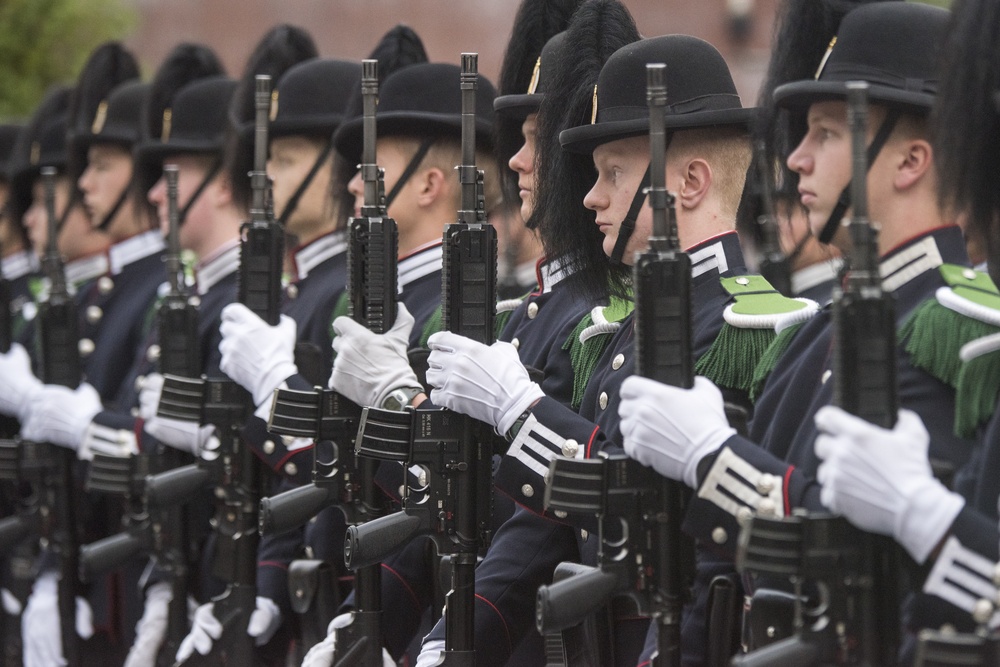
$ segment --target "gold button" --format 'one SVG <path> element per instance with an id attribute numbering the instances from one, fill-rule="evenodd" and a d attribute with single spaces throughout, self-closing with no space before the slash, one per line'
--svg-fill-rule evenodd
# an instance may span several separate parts
<path id="1" fill-rule="evenodd" d="M 201 303 L 200 297 L 196 296 L 191 296 L 188 300 L 188 304 L 195 308 L 200 307 Z"/>
<path id="2" fill-rule="evenodd" d="M 147 349 L 146 357 L 148 361 L 152 362 L 156 362 L 160 358 L 161 354 L 161 350 L 160 346 L 156 344 L 151 344 Z"/>
<path id="3" fill-rule="evenodd" d="M 114 281 L 108 276 L 103 276 L 98 279 L 97 287 L 100 294 L 107 294 L 111 292 L 114 288 Z"/>
<path id="4" fill-rule="evenodd" d="M 976 272 L 970 268 L 966 268 L 963 272 L 963 277 L 969 280 L 975 280 L 976 276 Z"/>
<path id="5" fill-rule="evenodd" d="M 285 473 L 290 476 L 294 476 L 297 472 L 297 465 L 293 462 L 288 462 L 284 467 Z"/>
<path id="6" fill-rule="evenodd" d="M 539 308 L 536 302 L 530 302 L 527 308 L 527 314 L 529 319 L 533 319 L 538 315 Z"/>
<path id="7" fill-rule="evenodd" d="M 613 358 L 612 365 L 612 369 L 616 370 L 620 369 L 623 364 L 625 360 L 625 355 L 620 353 Z"/>
<path id="8" fill-rule="evenodd" d="M 79 340 L 78 346 L 78 350 L 80 355 L 85 358 L 89 356 L 93 353 L 95 349 L 95 345 L 92 339 L 84 338 Z"/>
<path id="9" fill-rule="evenodd" d="M 289 284 L 286 290 L 287 296 L 291 299 L 296 299 L 299 293 L 298 287 L 294 284 Z"/>
<path id="10" fill-rule="evenodd" d="M 562 446 L 562 455 L 569 458 L 575 458 L 580 450 L 579 445 L 577 441 L 573 439 L 567 439 Z"/>
<path id="11" fill-rule="evenodd" d="M 744 277 L 738 277 L 740 278 L 736 278 L 735 282 L 740 285 L 743 286 L 749 285 L 750 281 L 748 278 Z"/>
<path id="12" fill-rule="evenodd" d="M 515 337 L 515 338 L 512 339 L 511 344 L 514 348 L 515 350 L 519 349 L 519 345 L 520 345 L 519 339 Z"/>
<path id="13" fill-rule="evenodd" d="M 86 308 L 86 318 L 89 324 L 96 324 L 100 321 L 103 316 L 103 312 L 101 308 L 95 305 L 91 305 Z"/>
<path id="14" fill-rule="evenodd" d="M 272 440 L 266 440 L 263 445 L 263 450 L 265 454 L 269 455 L 273 454 L 276 448 L 276 443 Z"/>
<path id="15" fill-rule="evenodd" d="M 606 409 L 608 404 L 609 399 L 607 392 L 602 392 L 599 397 L 599 405 L 602 410 Z"/>
<path id="16" fill-rule="evenodd" d="M 720 545 L 724 544 L 728 539 L 728 535 L 725 529 L 721 527 L 716 527 L 712 532 L 712 540 L 716 543 Z"/>
<path id="17" fill-rule="evenodd" d="M 530 498 L 534 495 L 534 491 L 533 487 L 529 484 L 524 484 L 521 489 L 523 495 Z"/>

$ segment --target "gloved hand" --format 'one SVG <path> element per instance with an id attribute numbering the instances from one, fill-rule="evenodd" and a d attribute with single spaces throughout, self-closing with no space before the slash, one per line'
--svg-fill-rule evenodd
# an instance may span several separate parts
<path id="1" fill-rule="evenodd" d="M 335 617 L 328 626 L 325 639 L 311 648 L 304 658 L 301 667 L 331 667 L 335 653 L 337 640 L 337 630 L 348 627 L 353 621 L 354 615 L 351 611 Z M 396 663 L 383 647 L 382 651 L 383 667 L 395 667 Z"/>
<path id="2" fill-rule="evenodd" d="M 25 411 L 21 433 L 24 439 L 39 442 L 47 442 L 69 448 L 74 450 L 78 449 L 92 420 L 103 408 L 99 394 L 90 384 L 83 383 L 76 390 L 56 385 L 45 385 Z"/>
<path id="3" fill-rule="evenodd" d="M 58 583 L 56 573 L 49 571 L 43 573 L 35 582 L 21 619 L 24 667 L 49 667 L 66 665 L 62 649 L 60 616 L 58 606 Z M 83 639 L 89 639 L 93 634 L 93 616 L 90 607 L 84 599 L 77 597 L 76 602 L 76 632 Z"/>
<path id="4" fill-rule="evenodd" d="M 523 412 L 544 395 L 539 385 L 531 381 L 512 344 L 505 342 L 497 342 L 489 346 L 450 332 L 434 333 L 428 340 L 429 349 L 427 382 L 435 387 L 430 396 L 434 403 L 482 421 L 494 427 L 499 434 L 505 434 Z"/>
<path id="5" fill-rule="evenodd" d="M 136 638 L 129 652 L 123 667 L 145 667 L 156 664 L 156 658 L 166 636 L 168 620 L 168 611 L 172 596 L 171 586 L 166 582 L 159 582 L 150 586 L 147 591 L 143 615 L 136 625 Z"/>
<path id="6" fill-rule="evenodd" d="M 862 530 L 892 536 L 919 563 L 923 563 L 944 536 L 964 505 L 964 499 L 946 488 L 933 476 L 928 458 L 929 436 L 919 417 L 911 411 L 900 410 L 895 427 L 891 430 L 883 429 L 833 406 L 825 406 L 816 413 L 815 422 L 821 433 L 814 445 L 817 456 L 824 460 L 817 470 L 817 479 L 822 485 L 821 500 L 826 507 L 841 514 Z"/>
<path id="7" fill-rule="evenodd" d="M 297 326 L 294 320 L 282 314 L 279 325 L 270 326 L 243 304 L 233 303 L 222 309 L 220 331 L 222 338 L 219 348 L 221 354 L 220 369 L 234 381 L 250 391 L 256 407 L 270 400 L 275 389 L 284 381 L 298 372 L 294 359 Z"/>
<path id="8" fill-rule="evenodd" d="M 144 421 L 143 427 L 144 431 L 164 444 L 179 450 L 198 456 L 214 433 L 214 427 L 210 425 L 203 425 L 192 422 L 156 416 L 164 382 L 163 376 L 155 372 L 145 377 L 139 396 L 140 416 Z"/>
<path id="9" fill-rule="evenodd" d="M 202 655 L 207 655 L 211 650 L 215 640 L 220 639 L 223 629 L 222 623 L 214 616 L 214 603 L 207 603 L 198 607 L 195 613 L 191 630 L 178 649 L 176 656 L 176 662 L 183 662 L 196 651 Z M 257 596 L 255 609 L 251 614 L 246 633 L 255 639 L 258 646 L 266 644 L 281 624 L 281 613 L 276 604 L 268 598 Z"/>
<path id="10" fill-rule="evenodd" d="M 700 461 L 720 448 L 727 439 L 736 433 L 726 419 L 721 392 L 712 382 L 701 376 L 695 378 L 694 386 L 689 391 L 637 376 L 626 378 L 621 387 L 619 413 L 626 454 L 644 465 L 651 467 L 665 477 L 682 481 L 691 488 L 698 487 L 697 470 Z"/>
<path id="11" fill-rule="evenodd" d="M 433 667 L 439 663 L 443 655 L 446 646 L 445 640 L 435 639 L 424 643 L 419 654 L 415 667 Z"/>
<path id="12" fill-rule="evenodd" d="M 15 417 L 23 421 L 23 413 L 43 386 L 40 380 L 32 373 L 29 355 L 22 345 L 14 342 L 8 352 L 0 355 L 0 414 Z"/>
<path id="13" fill-rule="evenodd" d="M 359 405 L 380 407 L 387 396 L 396 389 L 421 386 L 407 359 L 408 340 L 415 321 L 403 304 L 399 302 L 395 324 L 386 334 L 376 334 L 347 317 L 337 317 L 332 324 L 336 335 L 333 341 L 333 348 L 336 353 L 329 386 Z"/>

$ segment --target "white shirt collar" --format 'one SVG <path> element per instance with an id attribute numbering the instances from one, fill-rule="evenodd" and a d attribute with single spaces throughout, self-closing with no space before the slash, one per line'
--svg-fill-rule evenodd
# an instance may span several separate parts
<path id="1" fill-rule="evenodd" d="M 320 237 L 306 245 L 298 248 L 294 254 L 294 258 L 297 280 L 302 280 L 306 278 L 311 270 L 330 258 L 347 251 L 347 240 L 345 232 L 339 230 Z"/>
<path id="2" fill-rule="evenodd" d="M 839 258 L 833 258 L 804 268 L 791 273 L 791 286 L 793 294 L 799 294 L 825 282 L 835 280 L 843 264 L 843 260 Z"/>
<path id="3" fill-rule="evenodd" d="M 400 290 L 416 280 L 438 271 L 442 268 L 443 254 L 442 240 L 436 240 L 417 248 L 398 262 L 398 273 L 397 282 Z"/>
<path id="4" fill-rule="evenodd" d="M 40 266 L 38 258 L 32 251 L 22 250 L 6 257 L 0 259 L 0 271 L 6 280 L 15 280 L 38 270 Z"/>
<path id="5" fill-rule="evenodd" d="M 554 286 L 570 275 L 563 258 L 558 258 L 552 261 L 540 260 L 537 267 L 537 279 L 543 293 L 550 292 Z"/>
<path id="6" fill-rule="evenodd" d="M 239 239 L 235 239 L 222 245 L 198 264 L 195 271 L 197 290 L 198 295 L 203 295 L 221 280 L 238 270 L 240 259 L 240 248 Z"/>
<path id="7" fill-rule="evenodd" d="M 69 262 L 64 265 L 64 273 L 67 283 L 71 285 L 78 285 L 84 282 L 98 277 L 107 273 L 109 264 L 107 256 L 102 253 L 79 259 Z"/>
<path id="8" fill-rule="evenodd" d="M 152 230 L 133 236 L 110 247 L 108 251 L 109 267 L 112 275 L 118 275 L 128 265 L 162 251 L 165 247 L 165 243 L 161 233 L 157 230 Z"/>

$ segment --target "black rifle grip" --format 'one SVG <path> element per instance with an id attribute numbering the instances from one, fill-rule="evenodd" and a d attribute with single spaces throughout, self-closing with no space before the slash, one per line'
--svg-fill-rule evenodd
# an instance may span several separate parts
<path id="1" fill-rule="evenodd" d="M 536 600 L 536 626 L 540 633 L 545 634 L 559 632 L 578 624 L 589 615 L 608 603 L 614 595 L 624 590 L 627 585 L 627 580 L 621 568 L 590 568 L 547 586 L 539 587 Z"/>
<path id="2" fill-rule="evenodd" d="M 345 543 L 345 562 L 348 568 L 355 569 L 366 567 L 380 562 L 387 556 L 397 551 L 425 526 L 421 517 L 400 511 L 372 520 L 360 525 L 348 527 Z"/>
<path id="3" fill-rule="evenodd" d="M 90 580 L 96 575 L 117 569 L 147 546 L 147 542 L 140 537 L 129 532 L 125 532 L 105 538 L 96 542 L 81 547 L 80 560 L 80 572 L 82 580 Z"/>
<path id="4" fill-rule="evenodd" d="M 318 486 L 314 484 L 307 484 L 284 492 L 274 496 L 262 498 L 260 502 L 259 521 L 259 530 L 261 535 L 278 534 L 303 525 L 323 509 L 334 504 L 337 499 L 336 490 L 329 486 Z"/>
<path id="5" fill-rule="evenodd" d="M 165 508 L 184 503 L 190 500 L 193 494 L 199 490 L 208 486 L 212 481 L 212 472 L 198 464 L 191 464 L 154 475 L 147 476 L 145 484 L 146 492 L 146 500 L 151 508 Z"/>

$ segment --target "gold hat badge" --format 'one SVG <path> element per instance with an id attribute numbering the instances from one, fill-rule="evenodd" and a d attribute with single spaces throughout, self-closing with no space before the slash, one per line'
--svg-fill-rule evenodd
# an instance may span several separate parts
<path id="1" fill-rule="evenodd" d="M 592 103 L 592 113 L 591 124 L 596 124 L 597 117 L 598 111 L 598 88 L 595 84 L 594 89 Z"/>
<path id="2" fill-rule="evenodd" d="M 166 108 L 163 113 L 161 135 L 161 143 L 167 143 L 169 140 L 171 132 L 172 118 L 172 108 Z"/>
<path id="3" fill-rule="evenodd" d="M 541 57 L 539 57 L 536 62 L 527 92 L 527 94 L 535 94 L 538 86 L 540 74 L 541 61 Z"/>
<path id="4" fill-rule="evenodd" d="M 278 105 L 279 95 L 279 91 L 276 89 L 271 92 L 271 96 L 269 112 L 269 119 L 272 123 L 276 120 L 278 113 L 279 103 Z"/>
<path id="5" fill-rule="evenodd" d="M 824 55 L 818 67 L 814 76 L 815 81 L 819 79 L 825 67 L 835 45 L 837 41 L 837 37 L 835 35 L 830 42 Z"/>
<path id="6" fill-rule="evenodd" d="M 106 100 L 99 103 L 91 128 L 92 134 L 100 134 L 103 129 L 106 122 L 108 110 L 108 104 Z"/>

